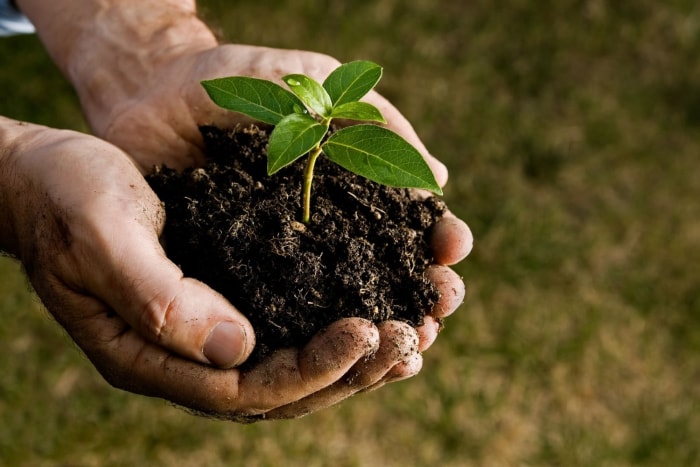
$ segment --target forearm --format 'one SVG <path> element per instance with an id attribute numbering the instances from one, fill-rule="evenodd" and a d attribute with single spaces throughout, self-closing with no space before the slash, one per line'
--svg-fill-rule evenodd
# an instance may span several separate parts
<path id="1" fill-rule="evenodd" d="M 51 0 L 17 0 L 18 6 L 33 22 L 41 39 L 53 60 L 75 87 L 89 121 L 99 135 L 112 114 L 118 110 L 118 106 L 136 96 L 152 77 L 154 71 L 174 57 L 189 51 L 203 50 L 215 46 L 217 42 L 212 32 L 197 16 L 195 0 Z"/>

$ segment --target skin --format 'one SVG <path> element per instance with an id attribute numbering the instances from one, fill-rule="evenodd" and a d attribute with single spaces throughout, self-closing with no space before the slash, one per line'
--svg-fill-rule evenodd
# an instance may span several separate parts
<path id="1" fill-rule="evenodd" d="M 462 260 L 471 251 L 472 237 L 466 224 L 450 215 L 434 229 L 432 244 L 437 262 L 428 272 L 443 297 L 419 330 L 397 321 L 374 325 L 362 319 L 342 319 L 317 335 L 304 348 L 281 350 L 245 373 L 234 368 L 248 357 L 254 345 L 254 331 L 243 315 L 208 286 L 186 277 L 168 260 L 158 240 L 165 219 L 159 202 L 141 176 L 156 163 L 182 168 L 203 162 L 199 124 L 227 126 L 245 122 L 244 117 L 224 111 L 211 103 L 199 84 L 200 80 L 229 75 L 248 75 L 272 80 L 289 73 L 304 73 L 321 81 L 339 62 L 323 54 L 218 43 L 209 29 L 197 18 L 193 0 L 58 0 L 51 2 L 19 0 L 17 5 L 30 17 L 53 60 L 74 85 L 95 137 L 0 118 L 0 247 L 19 257 L 44 304 L 111 385 L 134 392 L 159 397 L 212 416 L 241 421 L 298 417 L 334 404 L 354 394 L 415 375 L 422 367 L 421 353 L 436 340 L 439 319 L 449 316 L 464 299 L 464 283 L 448 266 Z M 392 128 L 421 150 L 442 185 L 448 177 L 444 166 L 430 156 L 405 118 L 382 97 L 374 92 L 366 99 L 380 108 Z M 219 323 L 230 323 L 235 332 L 213 332 Z"/>

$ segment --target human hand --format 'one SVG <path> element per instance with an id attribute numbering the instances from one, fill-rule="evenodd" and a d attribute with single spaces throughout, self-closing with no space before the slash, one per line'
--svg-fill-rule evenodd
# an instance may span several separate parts
<path id="1" fill-rule="evenodd" d="M 231 75 L 246 75 L 271 80 L 280 80 L 286 73 L 304 73 L 320 81 L 339 65 L 338 61 L 326 55 L 310 52 L 231 44 L 220 45 L 211 31 L 197 16 L 195 0 L 58 0 L 48 3 L 41 0 L 16 0 L 19 6 L 30 18 L 53 59 L 75 87 L 88 120 L 95 133 L 130 153 L 143 172 L 163 163 L 179 169 L 200 164 L 203 160 L 201 135 L 198 126 L 206 124 L 227 127 L 246 121 L 244 117 L 224 110 L 213 104 L 199 84 L 202 80 Z M 441 187 L 447 182 L 447 170 L 427 150 L 406 118 L 393 105 L 373 91 L 365 98 L 382 111 L 388 126 L 420 150 L 430 165 Z M 458 254 L 445 256 L 436 251 L 436 256 L 455 262 L 468 254 L 472 240 L 470 231 L 462 222 L 448 221 L 454 229 L 437 228 L 433 244 L 450 251 L 458 249 Z"/>
<path id="2" fill-rule="evenodd" d="M 158 85 L 144 88 L 136 99 L 131 99 L 127 105 L 114 107 L 113 118 L 100 118 L 104 128 L 102 136 L 123 148 L 140 160 L 144 170 L 150 165 L 165 161 L 169 165 L 181 168 L 202 163 L 203 158 L 198 125 L 214 125 L 225 128 L 250 122 L 245 116 L 219 108 L 212 103 L 200 84 L 202 80 L 229 75 L 246 75 L 281 82 L 281 76 L 293 72 L 306 74 L 320 81 L 339 65 L 338 61 L 326 55 L 309 52 L 240 45 L 222 45 L 176 57 L 154 73 Z M 471 250 L 472 242 L 471 232 L 464 222 L 449 214 L 433 230 L 432 246 L 437 263 L 428 270 L 428 276 L 440 289 L 441 299 L 418 330 L 420 338 L 419 350 L 424 351 L 434 342 L 440 326 L 439 321 L 453 312 L 462 302 L 465 292 L 461 278 L 449 266 L 461 261 Z M 444 166 L 429 154 L 409 123 L 398 110 L 376 92 L 372 92 L 365 99 L 380 108 L 389 126 L 421 150 L 434 172 L 441 187 L 446 183 L 447 172 Z M 397 378 L 411 376 L 421 368 L 415 356 L 412 365 L 396 367 L 392 372 Z M 169 136 L 165 139 L 147 138 L 145 134 Z"/>
<path id="3" fill-rule="evenodd" d="M 109 383 L 119 388 L 146 395 L 161 397 L 205 414 L 242 421 L 264 418 L 295 417 L 331 405 L 355 392 L 363 390 L 395 375 L 386 375 L 398 365 L 407 365 L 418 352 L 418 337 L 413 329 L 400 323 L 387 323 L 377 327 L 362 319 L 342 319 L 314 337 L 303 349 L 282 349 L 249 370 L 227 369 L 243 361 L 254 347 L 254 334 L 248 322 L 232 305 L 202 283 L 186 278 L 166 257 L 157 239 L 165 221 L 160 204 L 130 159 L 118 149 L 98 139 L 70 131 L 59 131 L 0 118 L 0 142 L 5 150 L 0 161 L 0 211 L 2 247 L 20 258 L 39 297 Z M 213 329 L 221 322 L 230 323 L 241 331 L 226 330 L 219 335 Z M 212 344 L 207 338 L 220 339 Z"/>
<path id="4" fill-rule="evenodd" d="M 129 109 L 121 108 L 115 113 L 116 117 L 106 127 L 104 136 L 129 150 L 133 154 L 142 154 L 141 160 L 165 157 L 160 150 L 167 146 L 166 142 L 148 138 L 133 138 L 143 127 L 144 115 L 150 111 L 152 115 L 162 114 L 162 118 L 149 118 L 150 125 L 157 128 L 161 125 L 168 125 L 177 120 L 177 115 L 187 115 L 184 121 L 215 125 L 226 128 L 249 121 L 244 115 L 224 110 L 213 104 L 200 85 L 200 81 L 222 75 L 253 75 L 260 78 L 281 82 L 281 76 L 294 71 L 310 75 L 320 81 L 339 65 L 338 61 L 326 55 L 309 52 L 238 45 L 223 45 L 179 56 L 163 66 L 162 76 L 178 77 L 170 80 L 156 79 L 159 84 L 143 91 L 140 98 L 131 100 Z M 464 285 L 457 275 L 445 266 L 460 261 L 471 249 L 471 233 L 463 222 L 451 216 L 435 228 L 433 247 L 436 251 L 437 265 L 431 268 L 429 276 L 441 288 L 443 299 L 435 309 L 433 318 L 444 318 L 460 304 L 464 294 Z M 394 130 L 400 133 L 422 151 L 443 186 L 447 176 L 444 166 L 429 155 L 406 119 L 375 91 L 366 98 L 380 108 Z M 168 144 L 181 144 L 177 154 L 189 157 L 176 162 L 184 166 L 201 163 L 202 156 L 198 145 L 186 145 L 199 137 L 199 129 L 193 125 L 189 130 L 182 126 L 189 136 L 169 140 Z M 430 317 L 421 332 L 423 350 L 433 342 L 438 323 Z M 173 134 L 161 128 L 151 132 L 155 134 Z"/>
<path id="5" fill-rule="evenodd" d="M 196 16 L 194 0 L 170 0 L 166 2 L 151 0 L 128 0 L 97 2 L 90 0 L 43 2 L 39 0 L 18 0 L 19 5 L 30 17 L 53 58 L 75 86 L 87 117 L 95 133 L 128 152 L 142 171 L 148 171 L 153 165 L 165 163 L 177 169 L 202 163 L 202 139 L 198 127 L 206 123 L 228 128 L 245 120 L 240 116 L 220 109 L 211 102 L 199 83 L 203 80 L 229 75 L 246 75 L 275 80 L 290 72 L 303 73 L 321 81 L 339 63 L 325 54 L 240 45 L 219 45 L 211 32 Z M 421 367 L 420 353 L 434 341 L 438 327 L 437 320 L 450 314 L 462 300 L 464 293 L 463 281 L 446 266 L 456 263 L 470 252 L 472 240 L 471 233 L 463 222 L 449 215 L 433 229 L 432 244 L 436 263 L 428 274 L 442 292 L 442 297 L 419 330 L 411 330 L 395 323 L 386 323 L 380 331 L 381 345 L 374 359 L 368 363 L 374 370 L 358 366 L 357 371 L 373 376 L 351 378 L 367 387 L 414 375 Z M 365 98 L 381 110 L 388 122 L 388 126 L 419 148 L 432 168 L 440 185 L 446 183 L 447 173 L 443 165 L 429 154 L 407 120 L 390 103 L 373 91 Z M 355 390 L 338 383 L 293 407 L 291 411 L 309 406 L 319 407 Z M 404 358 L 399 361 L 384 360 L 382 347 L 390 357 L 391 339 L 417 334 L 417 348 L 408 337 L 399 347 Z"/>

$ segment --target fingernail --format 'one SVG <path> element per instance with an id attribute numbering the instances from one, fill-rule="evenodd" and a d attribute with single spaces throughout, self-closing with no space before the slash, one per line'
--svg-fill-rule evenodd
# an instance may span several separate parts
<path id="1" fill-rule="evenodd" d="M 211 331 L 203 348 L 203 352 L 206 358 L 213 364 L 222 368 L 229 368 L 241 363 L 246 347 L 246 334 L 243 328 L 238 324 L 231 322 L 221 322 Z"/>

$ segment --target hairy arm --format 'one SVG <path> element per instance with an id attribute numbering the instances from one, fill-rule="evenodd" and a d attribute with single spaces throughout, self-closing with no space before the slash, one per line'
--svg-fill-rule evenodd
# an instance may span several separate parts
<path id="1" fill-rule="evenodd" d="M 33 22 L 42 41 L 53 60 L 75 87 L 88 118 L 97 134 L 103 134 L 115 114 L 119 113 L 123 105 L 138 96 L 145 85 L 158 78 L 153 74 L 176 57 L 194 53 L 214 47 L 218 44 L 211 30 L 196 16 L 195 0 L 53 0 L 49 2 L 41 0 L 18 0 L 18 6 Z"/>

